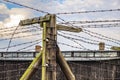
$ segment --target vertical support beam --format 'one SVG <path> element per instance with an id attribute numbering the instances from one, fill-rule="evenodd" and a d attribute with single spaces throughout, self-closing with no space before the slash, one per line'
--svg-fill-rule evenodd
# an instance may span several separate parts
<path id="1" fill-rule="evenodd" d="M 56 80 L 56 64 L 57 66 L 56 61 L 56 41 L 57 43 L 56 39 L 57 41 L 57 36 L 55 35 L 57 35 L 56 20 L 56 15 L 52 14 L 50 16 L 50 20 L 51 21 L 47 22 L 47 30 L 46 28 L 47 34 L 46 32 L 47 37 L 47 41 L 46 45 L 48 46 L 46 46 L 47 52 L 47 58 L 46 58 L 48 66 L 47 67 L 47 80 Z"/>
<path id="2" fill-rule="evenodd" d="M 49 26 L 47 28 L 47 35 L 48 41 L 47 45 L 48 55 L 48 69 L 47 67 L 48 71 L 47 72 L 48 76 L 48 80 L 56 80 L 56 44 L 57 40 L 56 42 L 57 38 L 56 36 L 57 34 L 56 21 L 56 15 L 52 14 L 50 19 Z"/>
<path id="3" fill-rule="evenodd" d="M 47 28 L 46 24 L 47 26 L 46 22 L 43 22 L 43 29 L 42 42 L 43 49 L 42 60 L 42 79 L 40 80 L 46 80 L 46 26 Z"/>

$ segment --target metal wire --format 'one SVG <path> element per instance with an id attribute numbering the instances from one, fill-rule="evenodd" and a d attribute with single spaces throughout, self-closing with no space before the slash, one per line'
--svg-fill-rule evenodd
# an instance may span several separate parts
<path id="1" fill-rule="evenodd" d="M 11 43 L 12 39 L 13 38 L 15 33 L 19 26 L 17 26 L 14 31 L 12 35 L 8 44 L 8 46 L 6 50 L 6 53 L 8 51 Z"/>
<path id="2" fill-rule="evenodd" d="M 81 41 L 85 43 L 86 43 L 94 45 L 99 45 L 99 43 L 96 43 L 87 41 L 80 39 L 75 38 L 66 36 L 61 34 L 58 34 L 58 35 L 69 39 Z M 114 45 L 106 44 L 106 46 L 112 46 Z"/>
<path id="3" fill-rule="evenodd" d="M 70 47 L 78 49 L 84 49 L 82 48 L 71 45 L 61 42 L 56 42 L 59 44 L 60 44 Z"/>
<path id="4" fill-rule="evenodd" d="M 64 38 L 72 41 L 80 46 L 82 47 L 80 48 L 83 48 L 85 50 L 91 50 L 89 49 L 88 49 L 81 44 L 74 40 L 69 39 L 65 37 Z M 63 37 L 63 36 L 62 35 L 62 37 Z"/>
<path id="5" fill-rule="evenodd" d="M 14 45 L 10 46 L 9 47 L 10 48 L 15 47 L 22 45 L 23 45 L 35 42 L 40 41 L 42 39 L 37 39 L 37 40 L 26 42 Z M 8 48 L 8 47 L 3 47 L 4 48 L 0 48 L 0 49 L 4 49 Z"/>
<path id="6" fill-rule="evenodd" d="M 37 32 L 41 30 L 35 29 L 30 29 L 32 30 L 27 30 L 16 32 L 15 31 L 14 35 L 17 34 L 25 33 L 30 32 Z M 3 37 L 12 35 L 14 34 L 12 32 L 8 33 L 0 34 L 0 37 Z"/>
<path id="7" fill-rule="evenodd" d="M 114 40 L 112 41 L 116 41 L 120 42 L 120 40 L 114 39 L 101 34 L 88 30 L 84 29 L 84 32 L 86 32 L 94 34 L 105 38 L 111 41 Z"/>
<path id="8" fill-rule="evenodd" d="M 71 33 L 59 32 L 65 35 L 66 35 L 72 36 L 80 38 L 91 41 L 99 43 L 97 42 L 101 42 L 99 41 L 90 39 L 79 35 L 76 35 Z"/>
<path id="9" fill-rule="evenodd" d="M 76 24 L 80 24 L 93 23 L 101 23 L 105 22 L 103 23 L 110 22 L 120 22 L 120 20 L 98 20 L 94 21 L 68 21 L 64 23 L 59 23 L 62 24 L 69 24 L 67 23 Z"/>
<path id="10" fill-rule="evenodd" d="M 0 30 L 0 34 L 1 33 L 13 32 L 13 31 L 15 27 L 13 28 L 9 27 L 11 28 L 3 28 Z M 26 27 L 28 26 L 22 27 L 24 26 L 20 27 L 17 31 L 25 30 L 29 29 L 33 29 L 34 27 L 35 26 L 30 26 Z"/>
<path id="11" fill-rule="evenodd" d="M 31 47 L 41 42 L 40 40 L 39 42 L 37 42 L 27 46 L 17 50 L 18 51 L 20 51 Z"/>
<path id="12" fill-rule="evenodd" d="M 119 28 L 120 27 L 120 23 L 115 23 L 113 24 L 99 24 L 87 25 L 80 25 L 80 27 L 85 28 Z"/>
<path id="13" fill-rule="evenodd" d="M 28 6 L 15 2 L 8 0 L 3 0 L 3 1 L 11 3 L 24 7 L 37 11 L 43 13 L 47 13 L 47 14 L 49 13 L 38 9 L 36 9 L 32 7 Z"/>
<path id="14" fill-rule="evenodd" d="M 23 36 L 18 36 L 12 38 L 14 39 L 23 38 L 35 36 L 40 35 L 43 33 L 38 33 L 36 34 L 27 35 Z M 9 38 L 3 38 L 5 39 L 0 39 L 0 41 L 3 41 L 11 39 Z"/>
<path id="15" fill-rule="evenodd" d="M 109 9 L 107 10 L 99 10 L 87 11 L 83 11 L 71 12 L 66 12 L 60 13 L 56 13 L 57 15 L 61 15 L 66 14 L 64 15 L 69 14 L 77 14 L 86 13 L 90 13 L 103 12 L 111 12 L 116 11 L 120 11 L 120 9 Z"/>

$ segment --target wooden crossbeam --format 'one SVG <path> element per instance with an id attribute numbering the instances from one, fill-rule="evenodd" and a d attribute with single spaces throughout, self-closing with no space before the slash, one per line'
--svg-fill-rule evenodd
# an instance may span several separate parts
<path id="1" fill-rule="evenodd" d="M 50 16 L 47 16 L 43 17 L 38 17 L 29 19 L 23 20 L 20 21 L 19 25 L 22 26 L 28 25 L 37 24 L 37 23 L 41 25 L 41 27 L 43 27 L 42 22 L 45 21 L 49 21 L 50 20 Z M 74 32 L 81 32 L 83 30 L 80 28 L 75 28 L 71 26 L 61 25 L 57 24 L 57 26 L 56 24 L 57 30 L 65 31 Z"/>

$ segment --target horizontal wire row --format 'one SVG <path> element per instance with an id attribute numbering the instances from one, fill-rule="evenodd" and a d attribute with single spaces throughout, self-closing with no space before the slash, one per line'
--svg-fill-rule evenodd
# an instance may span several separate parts
<path id="1" fill-rule="evenodd" d="M 65 14 L 77 14 L 86 13 L 90 13 L 103 12 L 109 12 L 116 11 L 120 11 L 120 9 L 110 9 L 108 10 L 99 10 L 87 11 L 82 11 L 72 12 L 68 12 L 58 13 L 54 13 L 58 15 Z"/>
<path id="2" fill-rule="evenodd" d="M 120 22 L 120 20 L 99 20 L 93 21 L 89 21 L 85 20 L 87 21 L 68 21 L 64 23 L 63 22 L 59 24 L 69 24 L 67 23 L 76 24 L 80 24 L 93 23 L 103 23 L 104 21 L 104 23 L 108 22 L 106 23 L 111 22 Z"/>

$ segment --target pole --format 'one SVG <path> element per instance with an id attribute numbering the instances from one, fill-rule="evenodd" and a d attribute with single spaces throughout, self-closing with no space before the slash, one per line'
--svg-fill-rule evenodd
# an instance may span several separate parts
<path id="1" fill-rule="evenodd" d="M 46 22 L 43 22 L 43 33 L 42 38 L 43 40 L 42 41 L 43 45 L 42 43 L 43 48 L 42 61 L 42 79 L 40 80 L 47 80 L 45 79 L 46 75 L 46 59 L 45 61 L 46 57 Z"/>
<path id="2" fill-rule="evenodd" d="M 50 17 L 50 21 L 48 22 L 47 23 L 47 29 L 46 30 L 47 32 L 46 33 L 48 42 L 47 40 L 47 47 L 46 45 L 47 53 L 47 60 L 46 58 L 48 66 L 47 69 L 47 80 L 56 80 L 56 64 L 57 66 L 56 61 L 56 41 L 57 43 L 56 39 L 57 41 L 57 36 L 55 35 L 57 35 L 56 20 L 56 15 L 52 14 Z"/>

